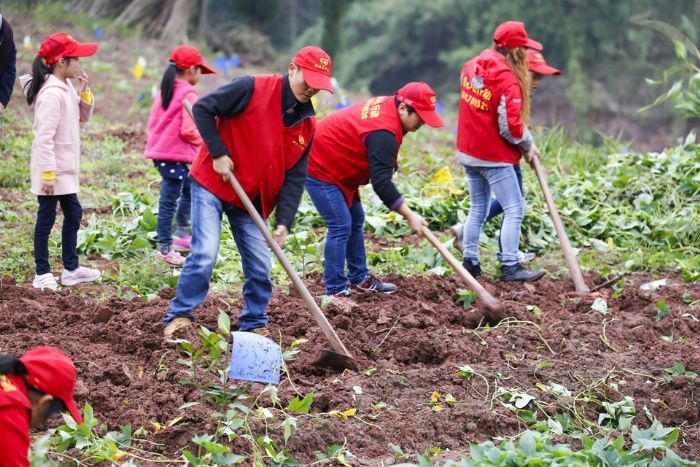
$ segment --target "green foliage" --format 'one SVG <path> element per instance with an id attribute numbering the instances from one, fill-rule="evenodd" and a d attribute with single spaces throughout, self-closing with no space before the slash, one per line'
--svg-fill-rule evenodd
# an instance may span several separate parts
<path id="1" fill-rule="evenodd" d="M 475 303 L 477 299 L 475 292 L 471 290 L 460 289 L 457 293 L 458 293 L 458 297 L 456 303 L 462 305 L 464 309 L 469 309 L 473 303 Z"/>
<path id="2" fill-rule="evenodd" d="M 310 408 L 314 398 L 313 392 L 307 393 L 301 400 L 298 395 L 288 403 L 287 410 L 298 413 L 309 413 Z"/>
<path id="3" fill-rule="evenodd" d="M 661 384 L 664 385 L 670 383 L 674 378 L 678 377 L 682 377 L 690 379 L 694 379 L 697 377 L 697 373 L 691 371 L 687 371 L 684 364 L 680 362 L 674 362 L 674 364 L 669 368 L 664 369 L 664 374 L 661 379 Z"/>

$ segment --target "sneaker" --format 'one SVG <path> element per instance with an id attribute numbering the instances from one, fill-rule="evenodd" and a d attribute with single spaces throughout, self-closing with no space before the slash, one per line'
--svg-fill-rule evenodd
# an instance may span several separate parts
<path id="1" fill-rule="evenodd" d="M 466 259 L 464 259 L 462 264 L 463 266 L 472 277 L 476 278 L 480 276 L 481 272 L 480 263 L 474 263 L 470 260 Z"/>
<path id="2" fill-rule="evenodd" d="M 61 281 L 62 285 L 67 286 L 78 285 L 76 284 L 91 282 L 95 281 L 101 277 L 101 272 L 98 270 L 80 266 L 72 272 L 64 269 L 61 275 Z"/>
<path id="3" fill-rule="evenodd" d="M 343 298 L 350 298 L 351 296 L 351 290 L 348 288 L 331 295 L 332 297 Z"/>
<path id="4" fill-rule="evenodd" d="M 184 235 L 180 237 L 174 237 L 172 245 L 173 249 L 177 251 L 185 251 L 190 250 L 191 239 L 191 235 Z"/>
<path id="5" fill-rule="evenodd" d="M 463 253 L 463 232 L 464 224 L 458 224 L 451 227 L 450 230 L 454 237 L 453 245 L 455 249 L 456 249 L 461 253 Z"/>
<path id="6" fill-rule="evenodd" d="M 380 280 L 371 274 L 368 274 L 363 282 L 355 285 L 358 289 L 365 292 L 369 292 L 391 294 L 397 291 L 397 285 L 390 283 L 385 283 Z"/>
<path id="7" fill-rule="evenodd" d="M 55 292 L 59 288 L 55 278 L 52 273 L 47 273 L 40 275 L 35 275 L 35 277 L 32 284 L 34 288 L 42 290 L 47 289 Z"/>
<path id="8" fill-rule="evenodd" d="M 172 320 L 165 328 L 163 333 L 164 337 L 170 339 L 176 331 L 187 327 L 191 325 L 193 321 L 191 319 L 184 317 L 177 317 Z"/>
<path id="9" fill-rule="evenodd" d="M 534 253 L 518 251 L 518 259 L 521 264 L 529 262 L 535 259 L 537 257 Z"/>
<path id="10" fill-rule="evenodd" d="M 160 260 L 164 262 L 169 265 L 176 267 L 180 267 L 185 263 L 185 258 L 178 252 L 172 249 L 166 254 L 164 254 L 159 251 L 156 252 L 156 259 Z"/>
<path id="11" fill-rule="evenodd" d="M 270 334 L 270 330 L 265 327 L 258 327 L 260 328 L 256 328 L 246 331 L 249 332 L 254 333 L 264 337 L 268 337 Z"/>
<path id="12" fill-rule="evenodd" d="M 510 265 L 512 266 L 501 265 L 501 280 L 505 282 L 510 282 L 514 281 L 521 282 L 528 282 L 535 281 L 543 277 L 545 274 L 545 270 L 529 271 L 520 264 Z"/>

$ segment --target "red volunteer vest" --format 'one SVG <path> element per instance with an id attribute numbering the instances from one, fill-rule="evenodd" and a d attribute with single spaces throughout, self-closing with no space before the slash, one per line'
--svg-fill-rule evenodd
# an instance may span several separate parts
<path id="1" fill-rule="evenodd" d="M 505 58 L 493 49 L 486 49 L 478 56 L 465 63 L 461 73 L 461 91 L 459 105 L 457 148 L 461 152 L 479 159 L 496 162 L 518 163 L 521 156 L 521 149 L 505 140 L 499 133 L 498 107 L 505 89 L 517 81 L 514 74 L 507 64 Z"/>
<path id="2" fill-rule="evenodd" d="M 0 467 L 29 467 L 28 452 L 30 444 L 30 417 L 31 405 L 27 397 L 27 390 L 21 377 L 14 375 L 8 375 L 0 374 Z"/>
<path id="3" fill-rule="evenodd" d="M 348 208 L 352 205 L 353 199 L 358 192 L 359 186 L 369 183 L 369 167 L 365 142 L 365 138 L 369 133 L 380 130 L 390 131 L 396 138 L 400 149 L 403 137 L 403 130 L 393 96 L 381 96 L 362 101 L 332 113 L 319 123 L 309 157 L 308 174 L 315 178 L 338 186 L 344 195 Z M 395 157 L 395 164 L 398 153 Z"/>
<path id="4" fill-rule="evenodd" d="M 219 134 L 225 144 L 234 164 L 234 174 L 251 200 L 260 197 L 263 218 L 267 219 L 276 206 L 278 196 L 285 179 L 285 173 L 297 163 L 303 154 L 312 138 L 316 125 L 316 117 L 307 117 L 289 129 L 284 127 L 281 111 L 282 105 L 282 85 L 283 79 L 281 75 L 254 75 L 255 85 L 253 95 L 246 109 L 238 115 L 223 118 L 218 121 Z M 229 182 L 223 181 L 222 176 L 214 171 L 212 158 L 205 143 L 193 162 L 190 172 L 195 180 L 223 201 L 245 208 Z"/>

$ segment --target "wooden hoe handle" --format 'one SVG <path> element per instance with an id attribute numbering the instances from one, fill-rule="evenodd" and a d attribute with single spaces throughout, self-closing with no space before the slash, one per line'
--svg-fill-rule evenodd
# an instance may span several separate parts
<path id="1" fill-rule="evenodd" d="M 293 283 L 297 291 L 300 293 L 310 312 L 334 350 L 338 353 L 350 358 L 353 358 L 341 341 L 299 276 L 287 259 L 281 248 L 273 238 L 266 225 L 235 176 L 234 177 L 232 172 L 230 181 L 233 188 L 257 226 L 275 255 L 281 263 L 284 269 Z M 193 119 L 192 108 L 189 102 L 185 100 L 183 105 Z"/>
<path id="2" fill-rule="evenodd" d="M 535 171 L 544 195 L 549 212 L 551 217 L 564 254 L 566 264 L 575 287 L 576 291 L 582 293 L 588 293 L 589 289 L 586 285 L 569 239 L 565 231 L 557 209 L 553 201 L 548 185 L 545 171 L 538 156 L 534 154 L 532 164 Z"/>
<path id="3" fill-rule="evenodd" d="M 487 308 L 491 307 L 502 308 L 500 301 L 491 295 L 462 265 L 442 244 L 428 228 L 423 226 L 423 234 L 428 240 L 439 252 L 458 274 L 467 282 L 469 286 L 477 295 Z"/>

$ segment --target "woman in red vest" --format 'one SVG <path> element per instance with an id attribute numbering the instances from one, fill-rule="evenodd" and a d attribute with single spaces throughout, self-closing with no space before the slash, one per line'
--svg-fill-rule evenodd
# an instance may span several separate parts
<path id="1" fill-rule="evenodd" d="M 82 423 L 83 420 L 74 400 L 74 389 L 76 381 L 76 371 L 70 358 L 54 347 L 44 346 L 31 349 L 19 358 L 9 355 L 0 355 L 0 467 L 26 467 L 30 465 L 28 458 L 30 443 L 30 428 L 43 427 L 50 415 L 67 410 L 77 423 Z"/>
<path id="2" fill-rule="evenodd" d="M 166 338 L 170 338 L 177 329 L 189 326 L 194 320 L 193 310 L 205 299 L 219 249 L 222 215 L 227 215 L 241 258 L 244 278 L 243 292 L 244 304 L 239 317 L 239 330 L 266 334 L 267 315 L 265 311 L 272 293 L 270 252 L 264 238 L 230 184 L 232 172 L 265 220 L 275 209 L 277 225 L 273 236 L 282 245 L 293 221 L 303 190 L 309 151 L 317 120 L 310 98 L 322 89 L 333 92 L 331 81 L 331 58 L 319 47 L 305 47 L 297 52 L 285 75 L 261 75 L 238 77 L 227 85 L 200 99 L 193 109 L 197 127 L 205 143 L 191 166 L 192 232 L 191 248 L 178 282 L 176 293 L 164 320 Z"/>
<path id="3" fill-rule="evenodd" d="M 360 291 L 390 293 L 397 291 L 395 284 L 385 283 L 369 273 L 366 263 L 363 228 L 364 212 L 359 195 L 359 187 L 371 181 L 374 190 L 388 208 L 401 214 L 414 232 L 420 235 L 425 221 L 410 209 L 392 182 L 392 176 L 397 167 L 397 156 L 404 134 L 418 130 L 425 123 L 432 127 L 443 127 L 442 120 L 435 110 L 436 94 L 425 82 L 411 82 L 400 89 L 395 96 L 375 97 L 334 112 L 320 122 L 310 156 L 306 188 L 314 204 L 324 219 L 328 229 L 324 250 L 324 279 L 326 295 L 350 297 L 349 284 L 354 284 Z"/>
<path id="4" fill-rule="evenodd" d="M 543 277 L 544 271 L 528 271 L 520 263 L 518 252 L 521 225 L 524 214 L 525 204 L 514 167 L 524 153 L 528 162 L 538 153 L 532 135 L 528 129 L 530 113 L 530 83 L 526 48 L 542 49 L 541 44 L 529 38 L 522 22 L 508 21 L 498 26 L 494 34 L 494 45 L 466 63 L 462 70 L 458 125 L 457 147 L 468 178 L 471 204 L 464 230 L 464 266 L 475 278 L 481 274 L 478 248 L 479 238 L 488 214 L 493 190 L 502 207 L 504 215 L 500 234 L 501 252 L 497 255 L 501 266 L 501 278 L 505 281 L 533 281 Z"/>

